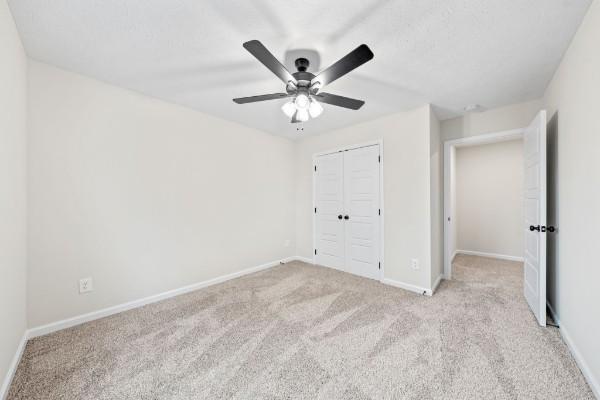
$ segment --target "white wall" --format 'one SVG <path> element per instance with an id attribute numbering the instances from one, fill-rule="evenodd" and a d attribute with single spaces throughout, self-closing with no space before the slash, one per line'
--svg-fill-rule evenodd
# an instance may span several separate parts
<path id="1" fill-rule="evenodd" d="M 456 150 L 456 174 L 455 181 L 457 213 L 455 223 L 457 231 L 457 250 L 475 251 L 521 258 L 523 254 L 524 239 L 523 226 L 524 217 L 523 210 L 523 186 L 524 176 L 522 139 L 483 145 L 459 147 Z"/>
<path id="2" fill-rule="evenodd" d="M 384 186 L 385 278 L 428 289 L 431 287 L 430 184 L 430 144 L 429 140 L 430 106 L 425 106 L 412 111 L 400 113 L 325 134 L 306 138 L 299 141 L 296 146 L 296 235 L 298 255 L 309 258 L 313 257 L 312 218 L 313 154 L 359 143 L 383 139 Z M 421 266 L 419 270 L 411 270 L 410 265 L 411 258 L 419 258 Z"/>
<path id="3" fill-rule="evenodd" d="M 291 256 L 294 249 L 294 151 L 292 142 L 185 108 L 146 97 L 34 61 L 30 62 L 29 109 L 29 151 L 30 185 L 28 312 L 31 327 L 130 301 Z M 78 280 L 84 277 L 94 278 L 94 292 L 78 295 Z M 284 240 L 292 240 L 289 248 L 284 247 Z"/>
<path id="4" fill-rule="evenodd" d="M 431 111 L 430 116 L 430 204 L 431 226 L 431 285 L 433 286 L 443 274 L 443 192 L 443 173 L 441 131 L 440 123 L 435 114 Z"/>
<path id="5" fill-rule="evenodd" d="M 26 188 L 26 150 L 27 58 L 21 43 L 8 7 L 4 0 L 0 0 L 0 399 L 3 394 L 5 378 L 26 328 L 26 209 L 27 205 Z"/>
<path id="6" fill-rule="evenodd" d="M 521 128 L 528 126 L 542 106 L 542 101 L 540 99 L 531 101 L 488 110 L 483 112 L 478 112 L 470 113 L 465 116 L 443 121 L 441 122 L 442 138 L 443 141 L 474 136 L 481 134 L 492 133 Z"/>
<path id="7" fill-rule="evenodd" d="M 561 331 L 572 347 L 588 380 L 594 387 L 596 395 L 600 398 L 600 342 L 597 337 L 600 330 L 599 310 L 600 306 L 600 264 L 598 251 L 600 218 L 600 133 L 600 54 L 598 47 L 600 40 L 600 2 L 595 0 L 564 57 L 544 96 L 544 106 L 548 111 L 550 134 L 549 148 L 550 160 L 550 170 L 557 172 L 556 182 L 558 186 L 548 191 L 551 197 L 549 205 L 557 209 L 550 211 L 551 217 L 556 219 L 558 230 L 554 238 L 556 247 L 549 256 L 548 287 L 549 301 L 560 319 Z"/>

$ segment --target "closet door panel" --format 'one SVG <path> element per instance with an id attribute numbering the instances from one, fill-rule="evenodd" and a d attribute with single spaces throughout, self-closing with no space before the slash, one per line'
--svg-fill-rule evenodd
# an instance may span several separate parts
<path id="1" fill-rule="evenodd" d="M 380 205 L 379 170 L 379 145 L 344 151 L 344 205 L 345 215 L 349 218 L 344 220 L 345 224 L 345 270 L 351 273 L 374 279 L 379 279 L 379 226 L 380 220 L 379 209 Z"/>
<path id="2" fill-rule="evenodd" d="M 344 209 L 343 153 L 335 153 L 316 157 L 315 186 L 315 202 L 316 212 L 315 225 L 316 248 L 315 263 L 344 270 L 345 262 L 345 243 L 344 220 L 339 218 Z"/>

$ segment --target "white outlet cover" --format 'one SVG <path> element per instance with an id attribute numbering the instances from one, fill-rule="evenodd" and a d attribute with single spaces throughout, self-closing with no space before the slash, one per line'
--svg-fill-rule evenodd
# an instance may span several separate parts
<path id="1" fill-rule="evenodd" d="M 80 294 L 89 292 L 93 291 L 93 281 L 91 277 L 87 277 L 89 278 L 84 278 L 80 279 L 79 284 L 79 292 Z"/>
<path id="2" fill-rule="evenodd" d="M 411 265 L 412 269 L 417 270 L 419 269 L 419 260 L 417 259 L 411 259 Z"/>

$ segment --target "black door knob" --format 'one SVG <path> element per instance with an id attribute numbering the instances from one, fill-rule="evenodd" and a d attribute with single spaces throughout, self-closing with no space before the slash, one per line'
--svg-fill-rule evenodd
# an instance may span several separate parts
<path id="1" fill-rule="evenodd" d="M 529 228 L 530 231 L 538 231 L 538 232 L 540 231 L 540 227 L 539 225 L 535 226 L 531 225 Z"/>
<path id="2" fill-rule="evenodd" d="M 341 215 L 342 214 L 338 215 L 338 219 L 340 220 L 344 217 Z"/>
<path id="3" fill-rule="evenodd" d="M 348 214 L 347 216 L 346 214 L 344 217 L 345 220 L 348 220 L 349 218 Z"/>

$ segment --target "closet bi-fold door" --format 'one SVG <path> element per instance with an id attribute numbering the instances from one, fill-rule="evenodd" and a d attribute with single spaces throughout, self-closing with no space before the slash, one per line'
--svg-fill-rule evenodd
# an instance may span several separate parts
<path id="1" fill-rule="evenodd" d="M 380 247 L 380 208 L 379 145 L 375 145 L 316 157 L 315 187 L 315 263 L 373 279 L 378 279 L 380 263 L 379 251 Z"/>
<path id="2" fill-rule="evenodd" d="M 344 216 L 345 246 L 345 271 L 372 279 L 379 279 L 380 217 L 380 178 L 379 157 L 380 153 L 379 145 L 344 151 L 344 206 L 345 212 Z"/>
<path id="3" fill-rule="evenodd" d="M 345 260 L 345 247 L 343 215 L 344 209 L 343 165 L 344 153 L 340 152 L 316 157 L 315 184 L 315 260 L 317 264 L 344 270 Z"/>

